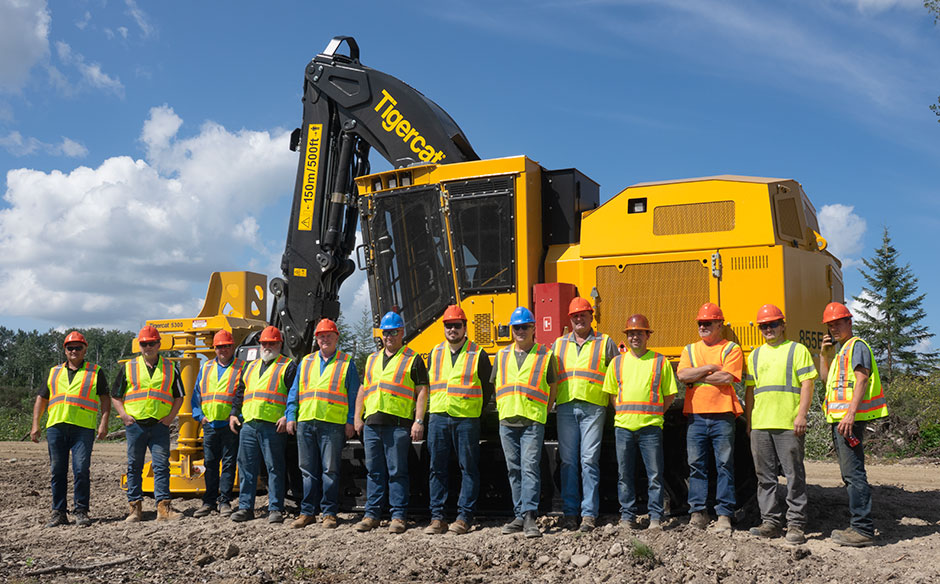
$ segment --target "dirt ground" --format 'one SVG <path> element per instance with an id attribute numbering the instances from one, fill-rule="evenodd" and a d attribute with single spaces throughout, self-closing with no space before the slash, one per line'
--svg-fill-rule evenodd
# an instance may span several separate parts
<path id="1" fill-rule="evenodd" d="M 729 582 L 756 583 L 825 582 L 937 582 L 940 578 L 940 463 L 869 464 L 878 546 L 854 550 L 835 546 L 828 539 L 830 531 L 847 527 L 847 499 L 836 464 L 814 462 L 807 465 L 810 505 L 807 545 L 793 547 L 780 540 L 760 541 L 740 525 L 729 537 L 691 529 L 685 517 L 670 519 L 661 533 L 633 532 L 618 525 L 616 516 L 602 517 L 600 528 L 592 533 L 560 532 L 553 527 L 554 518 L 544 518 L 545 537 L 533 540 L 499 534 L 500 520 L 482 520 L 468 535 L 425 536 L 423 518 L 411 523 L 405 535 L 390 535 L 385 527 L 367 534 L 356 533 L 351 525 L 359 516 L 344 513 L 340 527 L 330 532 L 315 524 L 301 531 L 267 523 L 263 518 L 238 525 L 215 514 L 202 520 L 191 517 L 200 501 L 176 499 L 174 506 L 186 515 L 174 524 L 157 524 L 152 500 L 145 500 L 145 522 L 125 525 L 126 499 L 117 482 L 124 469 L 124 443 L 96 443 L 92 467 L 91 527 L 43 528 L 51 509 L 46 443 L 0 443 L 0 574 L 5 582 L 46 582 L 57 581 L 262 583 L 275 582 L 451 582 L 460 583 Z M 29 573 L 62 565 L 87 570 L 34 575 Z M 264 496 L 258 498 L 259 510 L 267 503 Z"/>

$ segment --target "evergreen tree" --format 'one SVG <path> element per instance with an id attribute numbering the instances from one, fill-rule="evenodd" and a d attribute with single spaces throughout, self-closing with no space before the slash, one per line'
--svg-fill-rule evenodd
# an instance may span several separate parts
<path id="1" fill-rule="evenodd" d="M 867 285 L 855 299 L 863 308 L 856 311 L 855 332 L 870 343 L 882 376 L 888 381 L 895 372 L 904 371 L 915 374 L 928 374 L 937 366 L 938 352 L 922 352 L 915 350 L 918 345 L 934 336 L 923 322 L 926 317 L 922 304 L 925 294 L 918 294 L 918 281 L 909 265 L 899 266 L 898 261 L 899 254 L 892 244 L 887 227 L 884 227 L 882 244 L 870 259 L 863 259 L 865 269 L 859 269 Z"/>

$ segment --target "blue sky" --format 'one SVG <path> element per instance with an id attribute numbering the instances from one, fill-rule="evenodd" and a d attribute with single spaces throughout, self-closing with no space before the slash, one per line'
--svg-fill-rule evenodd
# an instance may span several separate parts
<path id="1" fill-rule="evenodd" d="M 940 95 L 940 30 L 918 0 L 786 0 L 763 2 L 733 0 L 424 2 L 189 2 L 0 0 L 0 253 L 0 325 L 21 329 L 94 325 L 134 329 L 146 319 L 195 315 L 211 271 L 248 269 L 278 275 L 297 157 L 287 149 L 287 135 L 299 122 L 304 65 L 336 34 L 356 36 L 364 64 L 390 73 L 420 90 L 451 113 L 482 158 L 526 154 L 548 168 L 577 167 L 601 184 L 603 201 L 636 182 L 725 174 L 783 177 L 799 180 L 815 204 L 833 251 L 844 261 L 847 296 L 860 292 L 859 260 L 880 244 L 882 225 L 889 228 L 896 246 L 918 275 L 933 332 L 940 326 L 940 298 L 931 241 L 940 226 L 940 125 L 927 107 Z M 364 279 L 356 276 L 342 296 L 354 320 L 365 305 Z"/>

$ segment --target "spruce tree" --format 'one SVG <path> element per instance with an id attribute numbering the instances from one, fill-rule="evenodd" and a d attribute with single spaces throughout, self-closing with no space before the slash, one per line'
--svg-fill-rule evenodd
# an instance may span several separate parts
<path id="1" fill-rule="evenodd" d="M 935 336 L 922 321 L 927 317 L 922 305 L 925 294 L 918 294 L 918 280 L 914 275 L 909 264 L 902 266 L 898 264 L 899 253 L 892 244 L 888 229 L 884 227 L 882 246 L 875 250 L 871 258 L 862 260 L 866 269 L 859 270 L 867 284 L 860 295 L 854 298 L 863 307 L 856 310 L 855 332 L 871 345 L 881 376 L 888 381 L 895 372 L 907 372 L 913 374 L 928 374 L 937 366 L 938 352 L 915 351 L 918 344 Z"/>

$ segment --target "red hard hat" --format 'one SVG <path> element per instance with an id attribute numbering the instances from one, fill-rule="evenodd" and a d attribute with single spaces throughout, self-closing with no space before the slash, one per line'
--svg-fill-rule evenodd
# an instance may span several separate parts
<path id="1" fill-rule="evenodd" d="M 319 322 L 316 327 L 315 332 L 315 336 L 320 334 L 324 332 L 332 332 L 338 335 L 339 333 L 338 329 L 334 321 L 326 318 L 322 318 Z"/>
<path id="2" fill-rule="evenodd" d="M 219 331 L 214 335 L 213 340 L 213 347 L 221 345 L 234 345 L 234 339 L 232 335 L 229 331 L 223 329 Z"/>
<path id="3" fill-rule="evenodd" d="M 758 310 L 757 315 L 756 322 L 760 324 L 782 320 L 785 318 L 783 312 L 776 306 L 772 304 L 765 304 Z"/>
<path id="4" fill-rule="evenodd" d="M 445 311 L 442 318 L 443 322 L 460 321 L 467 322 L 467 316 L 461 307 L 457 305 L 449 305 Z"/>
<path id="5" fill-rule="evenodd" d="M 569 307 L 569 316 L 581 312 L 587 311 L 593 314 L 594 310 L 590 303 L 582 297 L 576 297 L 571 300 Z"/>
<path id="6" fill-rule="evenodd" d="M 852 318 L 852 315 L 845 305 L 838 302 L 831 302 L 825 307 L 822 322 L 825 324 L 845 318 Z"/>
<path id="7" fill-rule="evenodd" d="M 150 325 L 146 325 L 139 332 L 138 338 L 138 342 L 145 342 L 160 341 L 160 334 L 158 330 L 154 327 Z"/>
<path id="8" fill-rule="evenodd" d="M 281 333 L 277 327 L 269 325 L 262 332 L 260 338 L 260 342 L 282 342 L 283 340 Z"/>
<path id="9" fill-rule="evenodd" d="M 723 313 L 719 306 L 709 302 L 702 305 L 697 314 L 696 320 L 701 321 L 724 321 Z"/>
<path id="10" fill-rule="evenodd" d="M 635 330 L 644 330 L 652 333 L 648 319 L 643 314 L 634 314 L 628 318 L 625 327 L 624 332 Z"/>
<path id="11" fill-rule="evenodd" d="M 81 343 L 87 346 L 88 344 L 84 336 L 80 332 L 76 331 L 71 331 L 65 338 L 63 343 L 63 347 L 72 342 L 76 342 Z"/>

